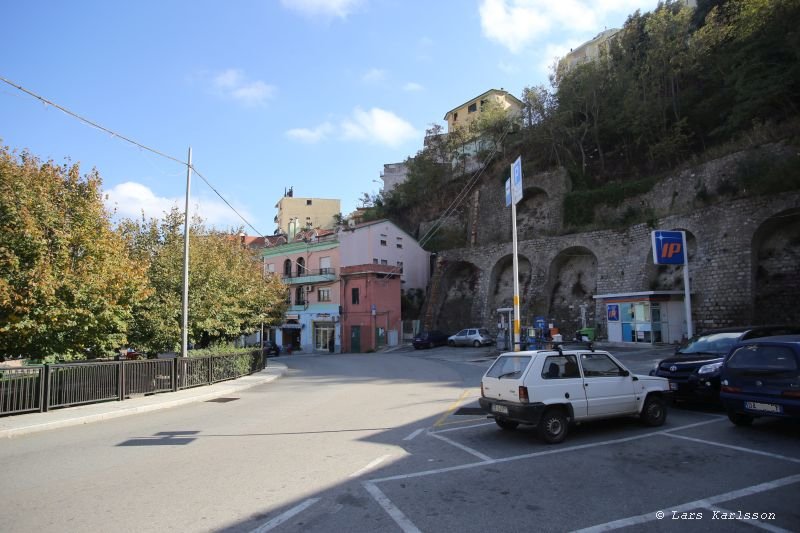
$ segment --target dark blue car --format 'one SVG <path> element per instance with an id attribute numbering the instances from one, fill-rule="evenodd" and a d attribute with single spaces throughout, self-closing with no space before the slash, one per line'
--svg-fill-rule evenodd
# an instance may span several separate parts
<path id="1" fill-rule="evenodd" d="M 434 331 L 421 332 L 415 336 L 412 342 L 414 348 L 417 349 L 431 348 L 438 346 L 446 345 L 448 340 L 448 335 L 440 331 L 432 330 Z"/>
<path id="2" fill-rule="evenodd" d="M 727 411 L 729 419 L 735 424 L 742 426 L 751 424 L 755 418 L 767 416 L 771 417 L 800 419 L 800 335 L 786 335 L 788 336 L 768 337 L 741 342 L 734 347 L 725 359 L 722 369 L 720 398 Z"/>

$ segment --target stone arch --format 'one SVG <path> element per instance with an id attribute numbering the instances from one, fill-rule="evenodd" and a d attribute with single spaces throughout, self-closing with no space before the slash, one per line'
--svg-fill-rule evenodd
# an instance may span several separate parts
<path id="1" fill-rule="evenodd" d="M 800 323 L 800 253 L 800 209 L 795 208 L 780 212 L 766 219 L 754 232 L 751 247 L 753 274 L 753 321 L 757 323 L 796 324 Z"/>
<path id="2" fill-rule="evenodd" d="M 513 307 L 513 255 L 506 255 L 498 260 L 492 269 L 489 281 L 488 306 L 489 326 L 493 328 L 499 320 L 496 309 L 504 307 Z M 527 317 L 530 322 L 530 299 L 525 296 L 530 293 L 531 277 L 531 263 L 525 256 L 518 256 L 520 303 L 520 312 L 524 324 Z"/>
<path id="3" fill-rule="evenodd" d="M 683 269 L 683 265 L 655 265 L 653 259 L 652 249 L 648 247 L 647 251 L 644 283 L 642 290 L 664 291 L 667 290 L 684 290 Z M 668 231 L 684 231 L 686 235 L 690 273 L 696 265 L 697 241 L 693 233 L 683 228 L 673 228 Z"/>
<path id="4" fill-rule="evenodd" d="M 555 223 L 555 221 L 552 210 L 549 206 L 549 196 L 545 190 L 537 187 L 529 187 L 524 190 L 523 199 L 517 204 L 517 234 L 519 240 L 529 240 L 540 236 L 544 233 L 550 233 Z"/>
<path id="5" fill-rule="evenodd" d="M 580 246 L 574 246 L 561 251 L 551 262 L 548 275 L 547 292 L 549 296 L 548 319 L 553 322 L 565 339 L 573 337 L 575 333 L 581 326 L 581 306 L 586 305 L 587 326 L 592 327 L 597 323 L 595 312 L 595 303 L 592 297 L 596 294 L 598 261 L 596 255 L 586 247 Z"/>
<path id="6" fill-rule="evenodd" d="M 447 266 L 441 277 L 440 288 L 439 307 L 436 314 L 436 319 L 437 328 L 446 332 L 454 333 L 463 328 L 480 325 L 473 323 L 474 317 L 474 307 L 477 294 L 479 290 L 480 269 L 472 263 L 465 261 L 457 261 Z"/>

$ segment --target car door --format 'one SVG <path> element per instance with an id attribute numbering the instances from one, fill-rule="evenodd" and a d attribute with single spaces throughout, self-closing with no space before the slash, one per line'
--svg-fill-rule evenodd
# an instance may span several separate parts
<path id="1" fill-rule="evenodd" d="M 467 329 L 464 329 L 455 334 L 454 339 L 453 338 L 455 346 L 462 345 L 465 341 L 468 331 Z"/>
<path id="2" fill-rule="evenodd" d="M 547 404 L 562 403 L 566 400 L 571 404 L 575 420 L 581 420 L 588 416 L 586 392 L 577 361 L 577 356 L 573 354 L 557 355 L 545 356 L 541 372 L 541 380 L 534 390 L 534 401 L 540 401 Z"/>
<path id="3" fill-rule="evenodd" d="M 615 361 L 608 354 L 600 352 L 581 352 L 579 358 L 583 376 L 583 382 L 586 396 L 588 416 L 590 418 L 628 414 L 633 414 L 637 412 L 637 405 L 633 379 L 632 375 Z"/>

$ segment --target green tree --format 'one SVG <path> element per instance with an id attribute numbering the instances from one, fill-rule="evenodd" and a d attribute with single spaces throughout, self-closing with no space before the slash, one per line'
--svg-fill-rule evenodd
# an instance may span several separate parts
<path id="1" fill-rule="evenodd" d="M 59 166 L 50 161 L 44 163 L 24 151 L 19 157 L 3 147 L 0 151 L 0 353 L 41 359 L 55 356 L 71 360 L 108 355 L 127 342 L 127 331 L 133 317 L 133 307 L 147 296 L 146 265 L 131 259 L 120 235 L 114 231 L 101 197 L 101 178 L 95 170 L 81 177 L 78 164 Z"/>
<path id="2" fill-rule="evenodd" d="M 231 341 L 240 335 L 254 332 L 264 324 L 269 326 L 279 324 L 285 310 L 286 288 L 277 276 L 265 275 L 258 255 L 242 246 L 237 236 L 239 231 L 228 233 L 207 228 L 201 220 L 196 218 L 190 225 L 189 294 L 189 341 L 199 347 L 206 347 L 218 343 Z M 130 250 L 140 256 L 149 258 L 148 277 L 154 293 L 137 308 L 135 321 L 130 336 L 136 346 L 149 352 L 177 350 L 181 342 L 183 263 L 183 215 L 174 207 L 162 220 L 125 221 L 121 226 Z"/>

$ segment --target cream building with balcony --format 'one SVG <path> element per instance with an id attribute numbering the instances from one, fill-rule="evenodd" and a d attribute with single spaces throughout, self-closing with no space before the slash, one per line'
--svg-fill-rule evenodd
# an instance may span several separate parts
<path id="1" fill-rule="evenodd" d="M 448 132 L 453 132 L 456 128 L 467 127 L 473 121 L 479 117 L 484 105 L 489 102 L 494 102 L 510 114 L 520 115 L 524 106 L 523 102 L 508 92 L 501 88 L 500 90 L 495 89 L 491 89 L 480 95 L 471 99 L 446 113 L 443 119 L 447 122 L 448 128 Z"/>
<path id="2" fill-rule="evenodd" d="M 275 206 L 278 211 L 273 221 L 277 224 L 279 232 L 287 234 L 290 240 L 300 231 L 313 228 L 328 229 L 334 228 L 336 223 L 336 217 L 341 211 L 341 201 L 337 199 L 305 198 L 293 197 L 291 191 L 279 200 Z"/>

